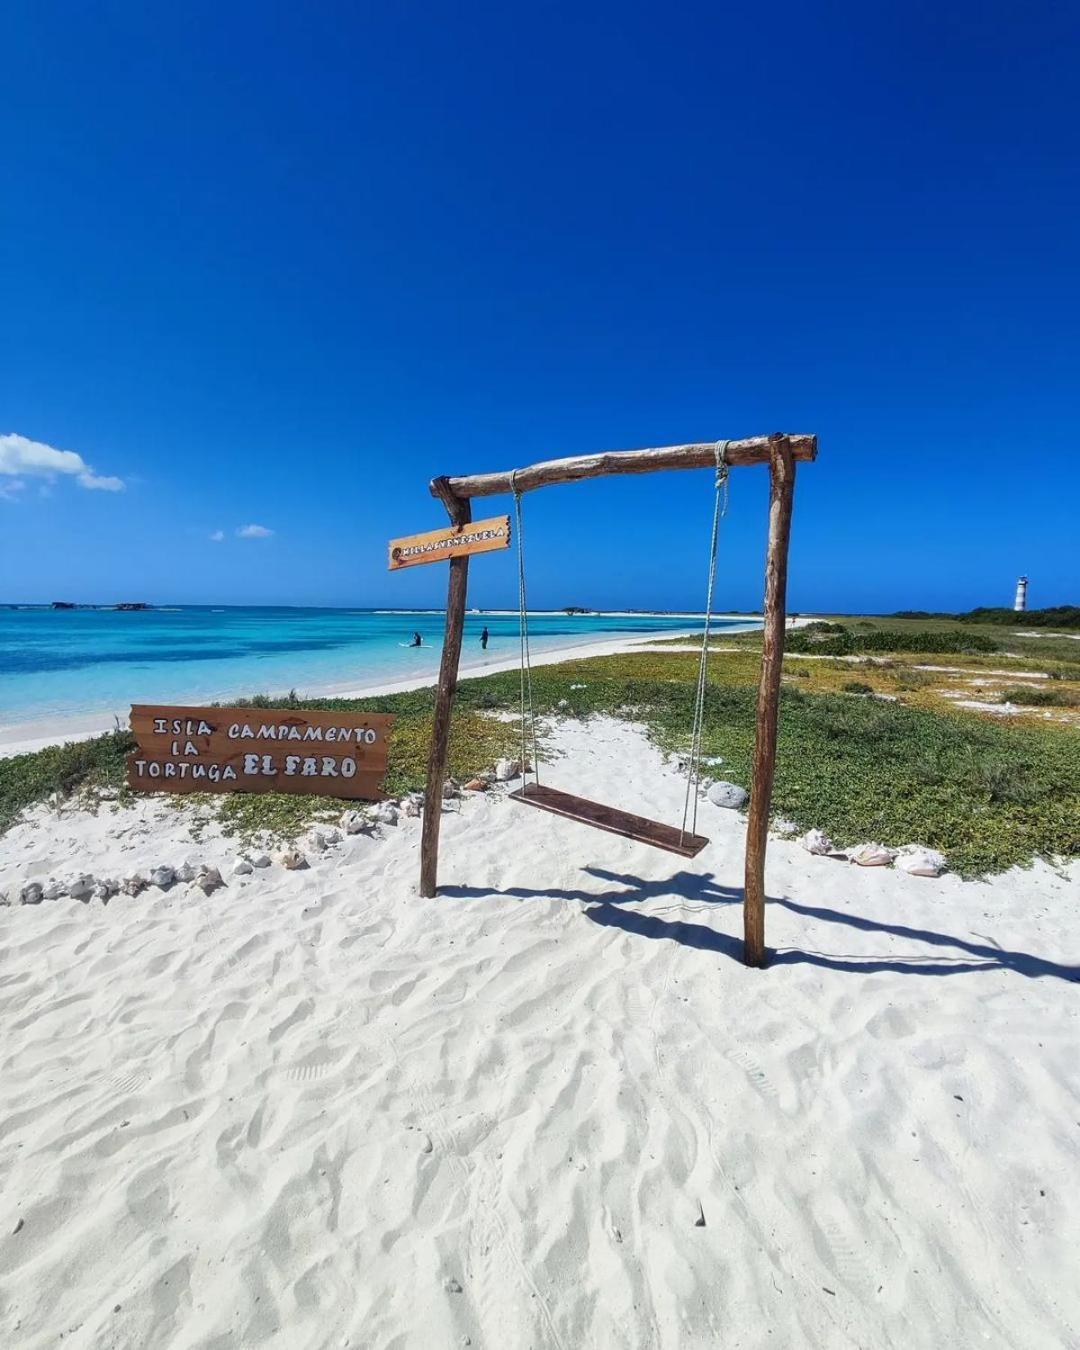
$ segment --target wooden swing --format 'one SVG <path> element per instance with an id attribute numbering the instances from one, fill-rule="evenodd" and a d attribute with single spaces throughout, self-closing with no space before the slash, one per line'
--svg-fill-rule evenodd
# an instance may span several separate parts
<path id="1" fill-rule="evenodd" d="M 432 480 L 430 492 L 444 502 L 453 527 L 460 532 L 471 520 L 471 498 L 512 492 L 518 507 L 520 549 L 520 499 L 523 492 L 598 476 L 717 466 L 718 445 L 723 444 L 724 468 L 764 463 L 770 466 L 769 532 L 766 558 L 763 639 L 745 854 L 744 925 L 744 961 L 751 966 L 764 965 L 764 865 L 775 758 L 780 681 L 785 628 L 787 557 L 796 461 L 813 461 L 818 453 L 816 436 L 775 434 L 719 443 L 711 442 L 584 456 L 548 461 L 515 471 Z M 420 893 L 429 897 L 437 893 L 438 846 L 452 707 L 457 683 L 467 595 L 468 555 L 450 557 L 445 634 L 435 703 L 423 817 Z M 708 841 L 690 831 L 666 825 L 523 779 L 522 787 L 510 795 L 516 800 L 690 858 Z M 700 727 L 708 643 L 705 633 L 695 713 L 695 761 L 700 750 Z M 524 564 L 519 551 L 519 587 L 524 608 Z M 718 494 L 710 575 L 715 564 L 715 528 L 721 514 Z M 523 659 L 523 698 L 527 694 L 528 652 Z M 527 636 L 527 613 L 522 632 L 523 645 Z M 696 781 L 692 763 L 691 786 Z"/>
<path id="2" fill-rule="evenodd" d="M 720 520 L 726 511 L 728 467 L 725 457 L 728 442 L 718 442 L 715 447 L 716 474 L 704 628 L 695 699 L 687 780 L 682 822 L 679 828 L 543 785 L 539 783 L 535 720 L 533 704 L 521 491 L 516 486 L 517 470 L 511 474 L 511 489 L 514 493 L 519 590 L 521 760 L 522 787 L 509 795 L 512 800 L 687 858 L 694 858 L 710 841 L 695 833 L 700 789 L 700 762 L 712 607 Z M 530 763 L 528 746 L 530 738 L 532 783 L 526 781 Z"/>

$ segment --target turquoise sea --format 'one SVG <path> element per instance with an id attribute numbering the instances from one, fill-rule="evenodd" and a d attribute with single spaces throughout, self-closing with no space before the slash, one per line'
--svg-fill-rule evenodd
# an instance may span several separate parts
<path id="1" fill-rule="evenodd" d="M 54 610 L 48 607 L 0 607 L 0 727 L 82 714 L 124 712 L 131 702 L 204 702 L 262 692 L 276 694 L 295 688 L 302 694 L 364 688 L 421 676 L 434 680 L 438 668 L 444 619 L 441 611 L 377 611 L 358 609 L 245 608 L 189 606 L 130 612 L 107 609 Z M 570 616 L 560 613 L 537 613 L 529 619 L 533 652 L 584 644 L 622 635 L 700 631 L 703 621 L 698 617 L 621 613 Z M 473 612 L 467 617 L 462 669 L 518 657 L 518 614 Z M 487 625 L 491 636 L 486 654 L 480 648 L 480 632 Z M 406 646 L 415 630 L 422 634 L 423 647 Z"/>

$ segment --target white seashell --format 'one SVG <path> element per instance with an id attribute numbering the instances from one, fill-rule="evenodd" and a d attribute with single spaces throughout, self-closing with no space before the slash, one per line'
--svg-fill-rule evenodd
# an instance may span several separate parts
<path id="1" fill-rule="evenodd" d="M 121 891 L 126 894 L 132 896 L 137 896 L 146 888 L 148 883 L 143 875 L 137 872 L 125 878 L 120 887 Z"/>
<path id="2" fill-rule="evenodd" d="M 397 807 L 392 802 L 382 802 L 377 805 L 374 812 L 374 818 L 378 823 L 392 826 L 398 823 L 399 815 Z"/>
<path id="3" fill-rule="evenodd" d="M 30 882 L 23 885 L 20 891 L 20 900 L 23 905 L 36 905 L 41 903 L 43 895 L 43 888 L 39 882 Z"/>
<path id="4" fill-rule="evenodd" d="M 112 879 L 102 879 L 97 881 L 93 889 L 93 898 L 106 902 L 118 891 L 118 883 Z"/>
<path id="5" fill-rule="evenodd" d="M 189 861 L 185 861 L 176 871 L 176 879 L 181 882 L 189 882 L 195 879 L 197 874 L 195 866 Z"/>
<path id="6" fill-rule="evenodd" d="M 176 879 L 176 870 L 169 865 L 162 865 L 153 869 L 150 874 L 150 884 L 164 889 L 172 885 Z"/>
<path id="7" fill-rule="evenodd" d="M 265 868 L 271 866 L 271 859 L 268 854 L 264 853 L 250 855 L 249 860 L 253 868 Z"/>
<path id="8" fill-rule="evenodd" d="M 51 879 L 44 885 L 42 896 L 43 900 L 48 901 L 59 899 L 66 893 L 64 885 L 56 880 Z"/>
<path id="9" fill-rule="evenodd" d="M 815 855 L 828 855 L 835 851 L 832 842 L 824 831 L 817 829 L 810 829 L 796 841 L 807 851 Z"/>
<path id="10" fill-rule="evenodd" d="M 279 857 L 279 863 L 288 870 L 299 870 L 307 867 L 308 863 L 304 853 L 296 849 L 284 851 Z"/>
<path id="11" fill-rule="evenodd" d="M 345 813 L 341 819 L 341 826 L 349 836 L 371 832 L 373 826 L 371 821 L 361 811 L 353 810 Z"/>
<path id="12" fill-rule="evenodd" d="M 403 801 L 403 812 L 406 817 L 414 818 L 421 817 L 424 799 L 411 795 Z"/>
<path id="13" fill-rule="evenodd" d="M 69 881 L 65 888 L 65 893 L 72 898 L 86 903 L 92 896 L 96 878 L 88 874 L 81 874 Z"/>
<path id="14" fill-rule="evenodd" d="M 251 874 L 254 870 L 252 864 L 243 857 L 237 860 L 232 869 L 233 876 L 241 876 Z"/>
<path id="15" fill-rule="evenodd" d="M 894 851 L 876 842 L 867 842 L 849 851 L 848 855 L 851 861 L 861 866 L 888 866 L 893 862 Z"/>
<path id="16" fill-rule="evenodd" d="M 207 896 L 224 885 L 220 872 L 217 868 L 203 865 L 199 868 L 196 883 Z"/>
<path id="17" fill-rule="evenodd" d="M 936 850 L 916 845 L 908 845 L 898 850 L 895 861 L 898 868 L 912 875 L 930 877 L 936 877 L 946 870 L 948 864 L 943 854 Z"/>
<path id="18" fill-rule="evenodd" d="M 517 761 L 503 758 L 496 762 L 494 769 L 494 776 L 496 781 L 503 782 L 508 781 L 519 775 L 519 765 Z"/>

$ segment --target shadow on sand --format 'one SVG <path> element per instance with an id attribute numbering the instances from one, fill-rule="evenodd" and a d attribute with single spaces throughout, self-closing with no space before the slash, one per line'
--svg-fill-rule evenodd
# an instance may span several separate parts
<path id="1" fill-rule="evenodd" d="M 481 898 L 494 894 L 523 899 L 548 899 L 583 902 L 590 921 L 645 938 L 671 940 L 688 947 L 711 951 L 742 962 L 742 939 L 699 923 L 621 908 L 625 904 L 677 896 L 676 910 L 684 903 L 741 905 L 743 889 L 719 885 L 711 875 L 684 871 L 662 880 L 645 881 L 635 876 L 586 867 L 587 875 L 618 887 L 607 891 L 512 887 L 497 891 L 465 886 L 440 886 L 440 895 L 455 898 Z M 934 947 L 953 949 L 938 956 L 925 953 L 910 956 L 836 953 L 794 948 L 769 949 L 768 966 L 805 964 L 849 972 L 872 973 L 881 971 L 937 976 L 1007 969 L 1030 978 L 1050 977 L 1080 983 L 1080 966 L 1067 966 L 1026 953 L 1006 950 L 987 939 L 977 942 L 936 931 L 880 921 L 822 906 L 807 905 L 788 898 L 769 898 L 769 902 L 811 919 L 867 933 L 880 933 Z"/>

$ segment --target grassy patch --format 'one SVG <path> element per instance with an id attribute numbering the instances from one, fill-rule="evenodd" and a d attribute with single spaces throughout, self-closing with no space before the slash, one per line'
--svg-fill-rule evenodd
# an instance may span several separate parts
<path id="1" fill-rule="evenodd" d="M 968 874 L 992 872 L 1035 857 L 1080 854 L 1080 733 L 1075 728 L 997 723 L 966 713 L 877 698 L 851 698 L 843 685 L 882 694 L 910 675 L 893 663 L 858 662 L 858 681 L 847 662 L 795 660 L 785 672 L 773 809 L 803 828 L 822 827 L 842 846 L 874 838 L 892 846 L 916 841 L 943 849 L 954 868 Z M 691 653 L 645 650 L 536 668 L 533 699 L 539 714 L 585 718 L 599 713 L 643 722 L 656 742 L 670 751 L 685 751 L 692 723 L 697 657 Z M 132 741 L 124 734 L 0 762 L 0 822 L 8 822 L 23 805 L 94 782 L 113 784 L 123 781 L 123 758 Z M 754 730 L 758 656 L 750 647 L 715 657 L 710 665 L 703 752 L 723 759 L 722 775 L 748 788 Z M 450 771 L 458 779 L 514 752 L 518 727 L 485 714 L 517 709 L 519 676 L 513 671 L 461 682 L 451 740 Z M 434 693 L 430 689 L 362 700 L 297 700 L 294 706 L 396 712 L 386 788 L 395 794 L 423 787 Z M 226 827 L 245 837 L 263 831 L 288 838 L 325 812 L 340 813 L 344 804 L 329 799 L 233 794 L 217 799 Z M 914 700 L 930 696 L 919 687 Z"/>
<path id="2" fill-rule="evenodd" d="M 1010 686 L 1001 692 L 999 701 L 1003 704 L 1008 703 L 1022 706 L 1041 707 L 1071 707 L 1080 706 L 1080 688 L 1072 687 L 1025 686 Z"/>

